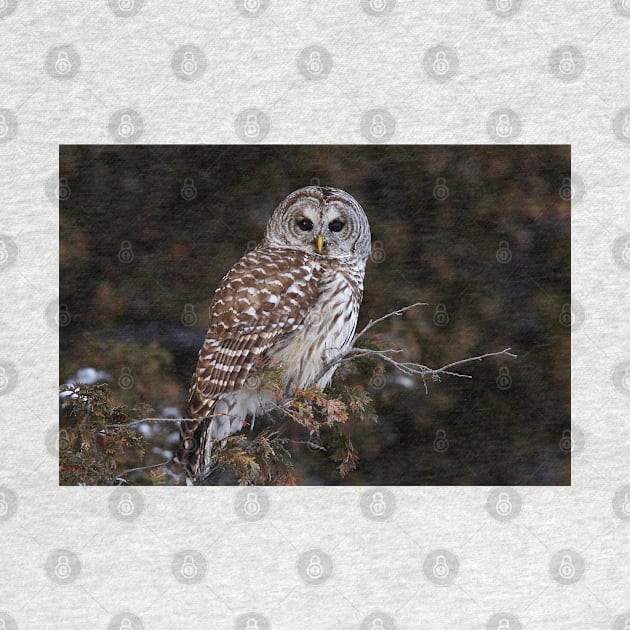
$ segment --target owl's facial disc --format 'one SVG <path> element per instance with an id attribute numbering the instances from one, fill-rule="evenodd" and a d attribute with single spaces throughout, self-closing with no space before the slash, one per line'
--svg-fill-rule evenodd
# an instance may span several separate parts
<path id="1" fill-rule="evenodd" d="M 312 254 L 330 257 L 345 257 L 357 255 L 366 259 L 370 248 L 370 234 L 367 219 L 359 204 L 346 192 L 332 188 L 312 186 L 294 191 L 279 205 L 269 222 L 266 234 L 267 243 L 279 246 L 289 246 Z"/>

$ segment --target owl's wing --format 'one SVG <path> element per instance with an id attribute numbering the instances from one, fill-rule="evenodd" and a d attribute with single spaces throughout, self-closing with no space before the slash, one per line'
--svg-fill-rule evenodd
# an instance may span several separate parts
<path id="1" fill-rule="evenodd" d="M 210 309 L 210 327 L 201 351 L 190 389 L 189 418 L 202 418 L 211 413 L 213 404 L 219 394 L 241 389 L 258 358 L 283 337 L 298 329 L 318 297 L 323 268 L 302 252 L 290 249 L 257 248 L 242 258 L 224 277 L 216 291 Z"/>

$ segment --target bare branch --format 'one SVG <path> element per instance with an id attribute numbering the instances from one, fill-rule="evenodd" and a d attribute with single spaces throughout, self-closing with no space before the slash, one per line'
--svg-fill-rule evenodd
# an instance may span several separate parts
<path id="1" fill-rule="evenodd" d="M 377 324 L 392 316 L 400 316 L 406 311 L 419 306 L 426 306 L 429 304 L 425 303 L 418 302 L 407 306 L 397 310 L 391 312 L 375 320 L 370 320 L 366 326 L 354 336 L 351 346 L 354 347 L 358 339 L 370 329 Z"/>
<path id="2" fill-rule="evenodd" d="M 123 471 L 119 473 L 116 473 L 117 477 L 121 477 L 130 473 L 145 470 L 161 467 L 165 466 L 169 464 L 171 460 L 163 462 L 157 464 L 141 467 L 134 468 Z"/>

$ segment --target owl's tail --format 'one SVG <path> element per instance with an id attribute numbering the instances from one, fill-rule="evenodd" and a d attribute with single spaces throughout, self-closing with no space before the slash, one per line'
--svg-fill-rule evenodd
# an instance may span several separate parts
<path id="1" fill-rule="evenodd" d="M 244 424 L 241 414 L 235 415 L 232 402 L 220 398 L 211 404 L 207 402 L 202 413 L 207 414 L 197 419 L 196 415 L 201 412 L 190 405 L 188 413 L 192 420 L 183 421 L 180 426 L 180 444 L 179 449 L 174 459 L 184 470 L 188 484 L 209 483 L 213 475 L 218 472 L 216 464 L 217 454 L 217 447 L 223 445 L 227 436 L 240 430 Z"/>

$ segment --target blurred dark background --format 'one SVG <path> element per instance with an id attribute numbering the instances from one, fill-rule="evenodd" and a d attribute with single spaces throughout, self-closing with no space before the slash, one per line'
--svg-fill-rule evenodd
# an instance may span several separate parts
<path id="1" fill-rule="evenodd" d="M 566 448 L 570 417 L 570 146 L 68 146 L 60 147 L 60 383 L 97 378 L 108 380 L 119 403 L 150 403 L 163 416 L 183 417 L 188 385 L 208 324 L 208 306 L 219 280 L 238 258 L 259 241 L 272 210 L 290 191 L 312 183 L 342 188 L 357 198 L 369 217 L 375 250 L 368 264 L 359 326 L 396 308 L 418 301 L 430 304 L 385 322 L 374 330 L 405 350 L 405 357 L 436 368 L 453 361 L 510 347 L 519 359 L 493 358 L 461 368 L 473 379 L 446 378 L 429 384 L 428 396 L 422 384 L 385 369 L 384 377 L 369 384 L 379 421 L 349 428 L 361 458 L 358 470 L 342 481 L 327 457 L 305 450 L 293 455 L 300 484 L 436 485 L 499 485 L 570 484 L 570 448 Z M 172 453 L 178 438 L 173 423 L 159 427 L 140 426 L 150 445 L 145 464 L 157 463 Z"/>

